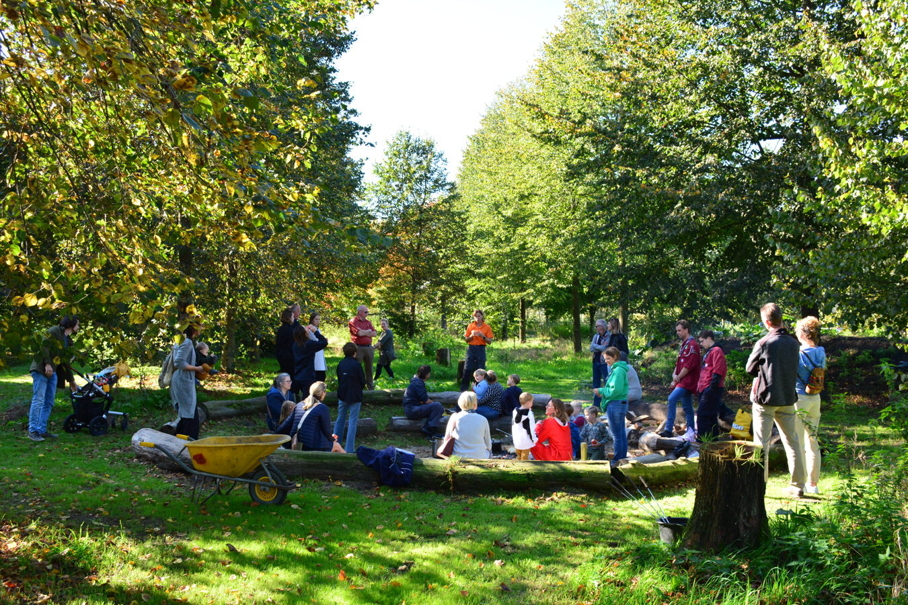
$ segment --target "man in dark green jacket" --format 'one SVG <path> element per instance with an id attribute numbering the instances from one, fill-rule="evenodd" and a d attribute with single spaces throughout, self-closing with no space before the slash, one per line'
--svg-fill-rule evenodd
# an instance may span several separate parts
<path id="1" fill-rule="evenodd" d="M 28 437 L 33 441 L 40 442 L 48 438 L 56 438 L 57 435 L 47 432 L 48 420 L 54 405 L 55 392 L 58 382 L 68 382 L 72 391 L 76 388 L 71 367 L 72 356 L 69 350 L 72 346 L 71 336 L 79 331 L 79 319 L 74 316 L 64 316 L 58 326 L 51 327 L 42 343 L 40 352 L 36 354 L 30 367 L 30 373 L 33 379 L 33 395 L 29 415 Z"/>

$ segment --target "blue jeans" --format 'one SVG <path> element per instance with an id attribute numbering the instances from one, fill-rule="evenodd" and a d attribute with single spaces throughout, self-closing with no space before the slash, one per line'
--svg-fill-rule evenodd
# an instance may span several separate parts
<path id="1" fill-rule="evenodd" d="M 438 433 L 441 418 L 444 414 L 444 408 L 441 403 L 437 402 L 432 403 L 412 406 L 405 406 L 404 409 L 406 417 L 411 420 L 427 419 L 422 429 L 425 434 Z"/>
<path id="2" fill-rule="evenodd" d="M 501 416 L 500 412 L 488 406 L 482 405 L 484 406 L 479 406 L 475 409 L 475 413 L 480 415 L 491 421 Z"/>
<path id="3" fill-rule="evenodd" d="M 28 431 L 40 434 L 46 433 L 48 421 L 54 405 L 56 387 L 58 380 L 56 372 L 49 378 L 41 372 L 32 371 L 31 375 L 33 379 L 33 396 L 30 407 Z"/>
<path id="4" fill-rule="evenodd" d="M 609 370 L 609 366 L 604 361 L 600 363 L 594 360 L 592 364 L 593 389 L 597 389 L 601 387 L 607 379 Z M 601 397 L 598 393 L 594 391 L 593 405 L 599 407 L 601 404 Z"/>
<path id="5" fill-rule="evenodd" d="M 334 428 L 334 432 L 338 437 L 339 442 L 343 440 L 345 424 L 347 425 L 347 429 L 346 444 L 344 448 L 346 452 L 351 453 L 355 451 L 354 447 L 357 428 L 357 424 L 362 402 L 348 403 L 338 400 L 338 414 Z"/>
<path id="6" fill-rule="evenodd" d="M 666 430 L 670 431 L 674 431 L 674 424 L 677 411 L 677 405 L 680 399 L 685 415 L 687 428 L 693 430 L 695 427 L 695 417 L 692 399 L 692 392 L 682 387 L 677 386 L 668 397 Z"/>
<path id="7" fill-rule="evenodd" d="M 606 403 L 606 416 L 608 420 L 608 425 L 609 431 L 614 441 L 614 456 L 612 462 L 612 466 L 616 466 L 619 461 L 627 457 L 627 451 L 628 447 L 627 436 L 625 421 L 629 403 L 625 400 L 621 401 L 613 400 Z"/>

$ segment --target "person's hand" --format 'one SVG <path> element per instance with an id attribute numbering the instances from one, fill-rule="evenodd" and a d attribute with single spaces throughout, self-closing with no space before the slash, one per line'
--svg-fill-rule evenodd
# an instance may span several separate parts
<path id="1" fill-rule="evenodd" d="M 54 375 L 54 370 L 52 365 L 50 364 L 45 364 L 44 373 L 44 375 L 48 378 L 49 378 Z"/>
<path id="2" fill-rule="evenodd" d="M 332 434 L 332 437 L 334 441 L 338 441 L 339 438 L 338 437 L 336 434 Z"/>

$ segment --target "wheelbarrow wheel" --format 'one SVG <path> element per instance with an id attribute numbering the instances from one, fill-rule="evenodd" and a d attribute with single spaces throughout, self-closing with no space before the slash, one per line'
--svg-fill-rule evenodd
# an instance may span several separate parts
<path id="1" fill-rule="evenodd" d="M 249 489 L 252 500 L 260 504 L 279 505 L 283 503 L 287 495 L 287 490 L 276 487 L 268 487 L 255 484 L 250 484 Z M 261 468 L 253 473 L 252 479 L 256 481 L 266 482 L 270 483 L 273 482 L 264 469 Z M 282 486 L 287 484 L 286 478 L 276 469 L 272 469 L 271 473 L 275 482 Z"/>
<path id="2" fill-rule="evenodd" d="M 71 414 L 65 419 L 63 424 L 63 428 L 66 433 L 76 433 L 80 429 L 78 418 L 76 414 Z"/>
<path id="3" fill-rule="evenodd" d="M 105 435 L 108 431 L 108 420 L 102 416 L 97 416 L 91 420 L 88 427 L 91 435 L 96 436 Z"/>

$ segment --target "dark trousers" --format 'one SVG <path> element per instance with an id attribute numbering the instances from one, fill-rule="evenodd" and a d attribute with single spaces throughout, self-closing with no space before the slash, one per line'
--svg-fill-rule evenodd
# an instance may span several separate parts
<path id="1" fill-rule="evenodd" d="M 484 369 L 486 362 L 486 345 L 468 345 L 463 375 L 461 379 L 460 390 L 465 392 L 469 387 L 473 378 L 473 372 L 478 369 Z"/>
<path id="2" fill-rule="evenodd" d="M 593 378 L 592 383 L 594 389 L 600 388 L 607 380 L 609 371 L 609 367 L 605 361 L 597 362 L 594 360 L 592 363 L 592 374 Z M 593 399 L 593 405 L 601 408 L 601 396 L 596 392 Z"/>
<path id="3" fill-rule="evenodd" d="M 392 369 L 390 363 L 386 365 L 382 364 L 376 364 L 376 372 L 374 378 L 375 381 L 380 377 L 383 368 L 387 373 L 390 379 L 394 379 L 394 374 Z"/>
<path id="4" fill-rule="evenodd" d="M 710 440 L 715 439 L 719 434 L 718 416 L 719 412 L 722 407 L 722 397 L 724 393 L 724 388 L 720 387 L 709 387 L 699 394 L 699 403 L 697 411 L 697 436 L 699 441 L 703 439 Z"/>
<path id="5" fill-rule="evenodd" d="M 426 433 L 437 433 L 441 419 L 444 413 L 444 409 L 441 403 L 435 402 L 416 406 L 407 406 L 404 408 L 406 417 L 411 420 L 426 419 L 425 423 L 422 430 Z"/>
<path id="6" fill-rule="evenodd" d="M 194 417 L 190 418 L 181 417 L 175 429 L 175 433 L 185 435 L 193 439 L 198 439 L 200 430 L 200 422 L 198 406 L 196 406 Z"/>
<path id="7" fill-rule="evenodd" d="M 310 395 L 310 388 L 317 380 L 309 379 L 302 381 L 298 381 L 294 379 L 291 384 L 291 392 L 293 392 L 298 402 Z"/>

